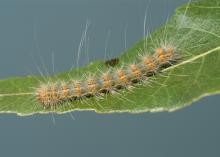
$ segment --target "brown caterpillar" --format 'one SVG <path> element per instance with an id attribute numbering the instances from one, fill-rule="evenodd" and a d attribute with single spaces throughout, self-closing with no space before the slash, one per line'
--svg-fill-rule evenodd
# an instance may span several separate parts
<path id="1" fill-rule="evenodd" d="M 174 48 L 169 47 L 167 48 L 158 48 L 153 55 L 142 56 L 138 63 L 134 64 L 130 64 L 111 73 L 105 73 L 98 77 L 90 78 L 85 81 L 81 82 L 81 81 L 72 80 L 66 83 L 53 83 L 41 85 L 36 92 L 36 97 L 39 103 L 43 105 L 44 108 L 56 108 L 56 106 L 64 102 L 69 101 L 74 101 L 74 100 L 87 98 L 98 95 L 102 95 L 107 93 L 111 93 L 133 85 L 134 84 L 141 81 L 146 80 L 153 75 L 161 71 L 161 69 L 171 66 L 177 62 L 181 57 L 176 53 Z"/>

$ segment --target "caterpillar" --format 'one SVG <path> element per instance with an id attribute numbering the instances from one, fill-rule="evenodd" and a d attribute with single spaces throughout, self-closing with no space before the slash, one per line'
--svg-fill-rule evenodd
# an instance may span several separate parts
<path id="1" fill-rule="evenodd" d="M 99 76 L 95 77 L 91 77 L 84 81 L 75 80 L 71 80 L 68 82 L 51 83 L 47 84 L 42 84 L 37 88 L 35 96 L 39 103 L 45 108 L 56 108 L 60 104 L 69 101 L 75 101 L 80 99 L 84 99 L 96 96 L 102 96 L 108 93 L 113 93 L 132 86 L 138 82 L 143 82 L 153 75 L 157 75 L 161 70 L 177 63 L 181 58 L 180 54 L 177 53 L 174 47 L 168 46 L 170 47 L 164 47 L 156 49 L 152 56 L 147 54 L 141 56 L 139 60 L 135 63 L 124 66 L 112 72 L 106 72 Z"/>

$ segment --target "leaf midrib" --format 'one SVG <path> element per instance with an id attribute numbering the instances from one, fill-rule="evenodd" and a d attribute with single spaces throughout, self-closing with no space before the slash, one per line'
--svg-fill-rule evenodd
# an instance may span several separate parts
<path id="1" fill-rule="evenodd" d="M 167 68 L 161 71 L 168 71 L 169 70 L 180 66 L 194 61 L 200 58 L 204 57 L 209 54 L 218 50 L 220 50 L 220 46 L 217 47 L 206 52 L 199 55 L 193 57 L 187 60 L 183 61 L 180 63 Z"/>

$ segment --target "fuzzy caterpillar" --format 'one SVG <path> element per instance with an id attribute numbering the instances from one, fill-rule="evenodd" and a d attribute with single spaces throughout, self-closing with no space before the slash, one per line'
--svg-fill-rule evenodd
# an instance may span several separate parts
<path id="1" fill-rule="evenodd" d="M 100 76 L 96 78 L 90 78 L 83 82 L 75 80 L 72 80 L 66 83 L 56 83 L 44 84 L 39 87 L 36 92 L 36 97 L 40 104 L 42 104 L 44 108 L 56 108 L 56 106 L 64 102 L 69 101 L 75 101 L 73 100 L 88 98 L 94 96 L 99 96 L 108 93 L 112 93 L 121 89 L 129 87 L 138 82 L 146 80 L 151 76 L 161 71 L 161 69 L 165 68 L 174 64 L 180 59 L 180 55 L 176 53 L 175 48 L 171 47 L 164 48 L 158 48 L 153 55 L 146 55 L 141 57 L 138 63 L 134 64 L 130 64 L 111 73 L 105 73 Z"/>

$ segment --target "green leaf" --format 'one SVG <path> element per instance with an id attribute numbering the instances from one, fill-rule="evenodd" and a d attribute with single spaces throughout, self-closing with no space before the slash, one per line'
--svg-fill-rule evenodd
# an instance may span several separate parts
<path id="1" fill-rule="evenodd" d="M 103 61 L 94 62 L 83 68 L 76 69 L 53 76 L 49 77 L 32 76 L 11 78 L 0 81 L 0 112 L 16 113 L 20 115 L 29 115 L 35 113 L 45 113 L 52 112 L 63 113 L 75 110 L 94 110 L 101 113 L 122 112 L 129 112 L 136 113 L 150 111 L 173 111 L 191 104 L 204 96 L 220 93 L 220 18 L 220 5 L 219 0 L 204 0 L 185 5 L 177 9 L 174 16 L 169 20 L 165 26 L 159 29 L 146 39 L 139 42 L 121 56 L 119 58 L 120 62 L 115 69 L 138 60 L 138 56 L 142 53 L 153 53 L 156 48 L 161 47 L 163 43 L 176 47 L 177 51 L 183 58 L 179 63 L 164 70 L 159 74 L 150 78 L 149 83 L 144 83 L 136 84 L 134 88 L 130 90 L 126 89 L 120 91 L 120 94 L 107 94 L 103 99 L 91 98 L 64 103 L 55 109 L 44 109 L 42 105 L 38 103 L 34 95 L 36 89 L 42 82 L 63 80 L 67 81 L 71 79 L 80 79 L 85 73 L 88 74 L 96 73 L 98 75 L 97 69 L 104 71 L 108 70 Z M 140 50 L 146 50 L 146 52 Z"/>

